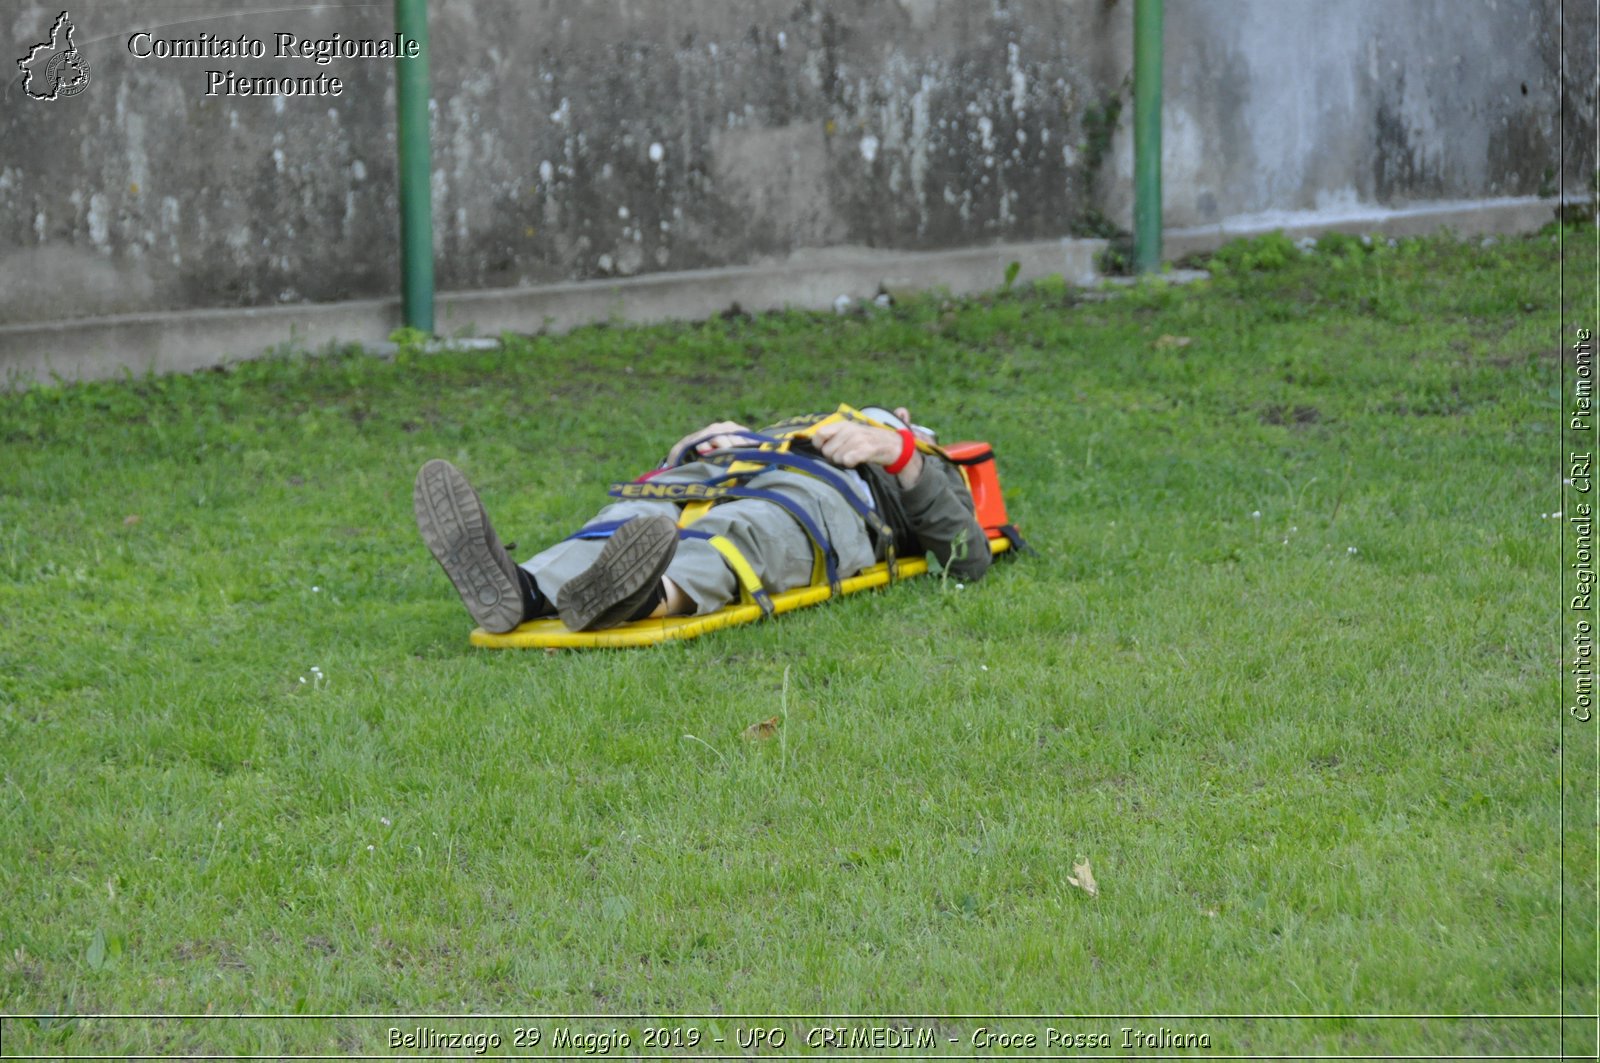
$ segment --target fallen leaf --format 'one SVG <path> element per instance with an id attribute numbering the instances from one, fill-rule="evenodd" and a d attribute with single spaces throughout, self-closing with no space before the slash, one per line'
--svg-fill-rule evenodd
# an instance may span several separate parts
<path id="1" fill-rule="evenodd" d="M 1073 869 L 1074 875 L 1068 877 L 1066 881 L 1071 885 L 1081 889 L 1091 896 L 1098 896 L 1098 887 L 1093 875 L 1090 864 L 1086 858 L 1074 863 Z"/>
<path id="2" fill-rule="evenodd" d="M 130 526 L 138 524 L 142 519 L 139 514 L 129 514 L 124 517 L 123 522 L 124 526 Z"/>
<path id="3" fill-rule="evenodd" d="M 1154 342 L 1153 346 L 1158 349 L 1181 348 L 1189 346 L 1192 341 L 1191 337 L 1168 334 L 1163 334 Z"/>
<path id="4" fill-rule="evenodd" d="M 746 741 L 759 741 L 768 740 L 776 736 L 780 725 L 780 716 L 774 716 L 768 719 L 752 724 L 743 731 L 742 736 Z"/>

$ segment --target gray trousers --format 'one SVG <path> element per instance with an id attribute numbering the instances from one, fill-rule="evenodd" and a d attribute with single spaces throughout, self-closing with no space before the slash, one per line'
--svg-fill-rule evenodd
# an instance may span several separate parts
<path id="1" fill-rule="evenodd" d="M 778 504 L 758 499 L 734 499 L 716 504 L 692 526 L 697 530 L 727 538 L 745 556 L 770 594 L 810 584 L 814 554 L 809 536 L 797 520 Z M 838 572 L 841 579 L 872 565 L 877 559 L 862 518 L 834 488 L 806 474 L 774 469 L 748 480 L 748 485 L 781 493 L 797 501 L 831 542 L 838 556 Z M 739 596 L 736 577 L 716 549 L 701 539 L 681 539 L 666 575 L 694 602 L 696 615 L 715 611 Z M 548 548 L 521 564 L 552 604 L 558 603 L 563 586 L 594 563 L 607 539 L 567 539 Z M 601 510 L 589 524 L 660 514 L 677 520 L 679 505 L 667 500 L 630 499 L 617 501 Z M 696 461 L 653 477 L 652 483 L 699 482 L 725 470 Z"/>

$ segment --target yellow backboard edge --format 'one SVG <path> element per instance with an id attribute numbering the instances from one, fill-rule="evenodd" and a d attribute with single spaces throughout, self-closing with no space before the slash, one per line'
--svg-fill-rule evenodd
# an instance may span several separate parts
<path id="1" fill-rule="evenodd" d="M 495 635 L 477 627 L 470 635 L 472 645 L 490 649 L 570 648 L 637 648 L 676 639 L 689 639 L 715 630 L 756 622 L 763 618 L 760 608 L 753 604 L 730 604 L 715 612 L 699 616 L 679 616 L 633 622 L 605 630 L 584 632 L 569 631 L 555 617 L 531 621 L 510 632 Z M 774 615 L 824 602 L 833 595 L 825 584 L 798 588 L 773 595 Z M 841 582 L 841 594 L 848 595 L 890 583 L 887 565 L 881 562 Z M 925 558 L 896 561 L 896 579 L 906 579 L 926 573 L 928 568 Z M 1010 541 L 1002 537 L 987 540 L 994 555 L 1011 549 Z"/>

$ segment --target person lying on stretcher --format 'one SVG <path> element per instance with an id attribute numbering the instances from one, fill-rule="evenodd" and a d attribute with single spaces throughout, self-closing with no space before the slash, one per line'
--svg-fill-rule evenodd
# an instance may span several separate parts
<path id="1" fill-rule="evenodd" d="M 768 595 L 826 579 L 832 586 L 878 561 L 931 553 L 959 579 L 974 581 L 986 572 L 992 557 L 961 474 L 932 444 L 933 433 L 912 424 L 907 408 L 854 410 L 842 405 L 837 412 L 793 418 L 757 432 L 730 421 L 715 422 L 675 443 L 658 469 L 633 483 L 612 485 L 613 501 L 579 531 L 518 565 L 511 561 L 470 482 L 453 464 L 435 458 L 422 466 L 414 483 L 414 510 L 420 534 L 478 624 L 491 633 L 509 632 L 528 620 L 555 615 L 572 631 L 594 630 L 652 617 L 712 613 L 747 592 Z"/>

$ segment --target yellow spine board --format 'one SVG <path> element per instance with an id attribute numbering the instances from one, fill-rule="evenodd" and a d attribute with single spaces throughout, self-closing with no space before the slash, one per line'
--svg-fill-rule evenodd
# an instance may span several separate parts
<path id="1" fill-rule="evenodd" d="M 750 603 L 736 603 L 702 616 L 676 616 L 638 621 L 605 630 L 580 632 L 568 631 L 557 618 L 533 620 L 508 633 L 494 634 L 476 628 L 469 637 L 473 645 L 492 649 L 529 648 L 637 648 L 676 639 L 687 639 L 720 629 L 752 623 L 763 618 L 760 607 Z M 772 595 L 774 615 L 824 602 L 832 596 L 826 583 L 789 590 Z M 881 562 L 841 581 L 841 594 L 848 595 L 890 583 L 887 565 Z M 926 574 L 928 567 L 923 557 L 896 561 L 895 580 Z M 1005 537 L 987 540 L 992 553 L 999 554 L 1011 548 Z"/>

